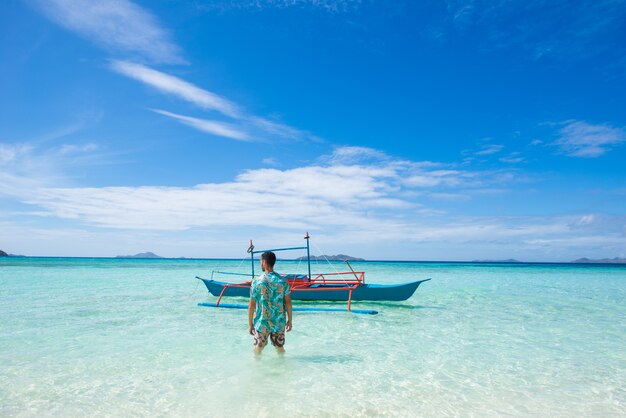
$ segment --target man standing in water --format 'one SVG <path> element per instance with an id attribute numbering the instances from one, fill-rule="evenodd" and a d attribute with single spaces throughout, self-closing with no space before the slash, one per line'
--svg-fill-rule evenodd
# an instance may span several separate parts
<path id="1" fill-rule="evenodd" d="M 264 273 L 252 280 L 250 298 L 248 310 L 249 328 L 250 334 L 254 336 L 254 354 L 260 354 L 270 339 L 279 354 L 284 354 L 285 331 L 289 332 L 292 328 L 292 305 L 290 295 L 290 287 L 287 281 L 273 270 L 276 259 L 274 252 L 264 252 L 261 257 L 261 267 Z"/>

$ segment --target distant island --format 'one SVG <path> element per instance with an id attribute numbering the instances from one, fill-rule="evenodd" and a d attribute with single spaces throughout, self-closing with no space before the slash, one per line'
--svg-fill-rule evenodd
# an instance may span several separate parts
<path id="1" fill-rule="evenodd" d="M 582 258 L 572 261 L 572 263 L 580 263 L 603 264 L 626 264 L 626 258 L 622 258 L 616 257 L 614 258 L 592 259 L 586 258 Z"/>
<path id="2" fill-rule="evenodd" d="M 482 260 L 472 260 L 473 263 L 521 263 L 523 262 L 515 259 L 493 260 L 489 259 L 484 259 Z"/>
<path id="3" fill-rule="evenodd" d="M 7 253 L 4 251 L 0 250 L 0 257 L 19 257 L 23 258 L 27 256 L 21 255 L 19 255 Z"/>
<path id="4" fill-rule="evenodd" d="M 346 255 L 342 254 L 338 254 L 336 255 L 323 255 L 317 256 L 311 254 L 310 259 L 314 261 L 322 261 L 326 260 L 333 261 L 342 261 L 346 260 L 351 261 L 365 261 L 365 259 Z M 296 258 L 296 261 L 307 260 L 306 256 Z"/>
<path id="5" fill-rule="evenodd" d="M 164 257 L 162 257 L 157 255 L 152 252 L 142 252 L 144 253 L 140 253 L 133 255 L 119 255 L 114 258 L 142 258 L 159 259 Z"/>

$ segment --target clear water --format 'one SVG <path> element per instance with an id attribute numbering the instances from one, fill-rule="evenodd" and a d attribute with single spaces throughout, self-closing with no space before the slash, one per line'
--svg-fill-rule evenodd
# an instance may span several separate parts
<path id="1" fill-rule="evenodd" d="M 239 261 L 204 260 L 26 259 L 0 259 L 0 416 L 313 416 L 555 416 L 626 416 L 626 268 L 546 265 L 491 265 L 403 263 L 357 263 L 355 268 L 366 271 L 369 282 L 390 283 L 432 277 L 405 303 L 359 303 L 354 305 L 380 310 L 377 316 L 336 313 L 296 313 L 293 332 L 287 335 L 286 356 L 280 359 L 270 346 L 258 360 L 252 356 L 252 339 L 247 333 L 245 311 L 197 307 L 198 301 L 215 300 L 195 277 L 216 269 L 237 269 Z M 303 271 L 303 264 L 282 261 L 276 266 L 279 272 Z M 344 269 L 339 263 L 324 270 Z"/>

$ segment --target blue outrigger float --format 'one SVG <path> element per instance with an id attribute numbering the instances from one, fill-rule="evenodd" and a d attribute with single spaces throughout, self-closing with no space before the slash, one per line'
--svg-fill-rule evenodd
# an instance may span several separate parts
<path id="1" fill-rule="evenodd" d="M 406 283 L 386 285 L 365 283 L 365 272 L 354 271 L 347 260 L 345 261 L 351 271 L 346 272 L 324 273 L 312 275 L 309 242 L 310 237 L 308 232 L 305 237 L 306 246 L 298 247 L 278 248 L 262 250 L 255 250 L 251 240 L 247 251 L 250 255 L 251 269 L 251 274 L 216 271 L 212 271 L 210 280 L 196 276 L 196 278 L 203 281 L 210 294 L 218 297 L 217 303 L 199 303 L 199 305 L 209 307 L 243 309 L 248 307 L 244 305 L 221 304 L 222 297 L 249 297 L 251 281 L 235 283 L 224 282 L 212 279 L 215 273 L 219 274 L 254 277 L 254 255 L 268 251 L 306 250 L 307 257 L 308 275 L 302 274 L 287 274 L 282 276 L 289 282 L 291 289 L 291 296 L 292 300 L 315 301 L 338 301 L 347 302 L 347 311 L 355 313 L 376 314 L 377 311 L 370 310 L 352 309 L 351 301 L 404 301 L 412 296 L 421 283 L 431 279 L 420 280 Z M 346 311 L 346 309 L 332 308 L 312 308 L 294 307 L 294 310 L 319 311 Z"/>

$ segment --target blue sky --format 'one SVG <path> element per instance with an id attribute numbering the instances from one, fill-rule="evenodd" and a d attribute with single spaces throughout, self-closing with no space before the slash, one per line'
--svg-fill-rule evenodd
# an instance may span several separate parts
<path id="1" fill-rule="evenodd" d="M 578 257 L 626 257 L 626 48 L 626 1 L 431 1 L 417 2 L 293 0 L 257 1 L 141 1 L 14 0 L 3 3 L 0 26 L 0 248 L 11 253 L 34 255 L 112 256 L 149 250 L 165 256 L 240 257 L 251 237 L 259 246 L 299 244 L 304 231 L 312 233 L 317 252 L 346 253 L 371 259 L 458 260 L 514 258 L 531 261 L 568 261 Z"/>

